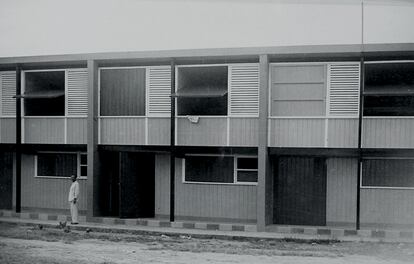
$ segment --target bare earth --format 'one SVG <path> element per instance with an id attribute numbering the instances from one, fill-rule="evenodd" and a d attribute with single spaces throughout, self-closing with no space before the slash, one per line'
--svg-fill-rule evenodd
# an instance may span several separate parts
<path id="1" fill-rule="evenodd" d="M 277 263 L 334 263 L 356 263 L 414 263 L 414 244 L 358 243 L 351 243 L 325 242 L 321 243 L 278 240 L 255 240 L 249 239 L 241 241 L 236 240 L 197 239 L 185 236 L 145 235 L 133 235 L 102 233 L 71 232 L 66 233 L 62 230 L 29 227 L 0 223 L 0 263 L 145 263 Z"/>

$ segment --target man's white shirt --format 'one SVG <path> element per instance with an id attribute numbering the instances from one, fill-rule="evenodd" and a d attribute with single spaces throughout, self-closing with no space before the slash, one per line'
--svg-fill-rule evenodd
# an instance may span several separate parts
<path id="1" fill-rule="evenodd" d="M 79 189 L 79 183 L 76 181 L 72 183 L 70 189 L 69 194 L 68 201 L 71 202 L 76 198 L 78 201 Z"/>

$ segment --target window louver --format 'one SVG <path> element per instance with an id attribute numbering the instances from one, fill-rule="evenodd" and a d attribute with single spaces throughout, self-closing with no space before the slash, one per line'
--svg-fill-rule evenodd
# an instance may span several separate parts
<path id="1" fill-rule="evenodd" d="M 334 116 L 358 116 L 359 112 L 359 105 L 360 73 L 360 66 L 356 63 L 351 64 L 333 64 L 329 65 L 329 73 L 330 77 L 329 84 L 329 115 Z"/>
<path id="2" fill-rule="evenodd" d="M 256 117 L 259 113 L 259 66 L 256 64 L 251 64 L 247 65 L 234 65 L 230 66 L 230 116 L 252 116 Z"/>
<path id="3" fill-rule="evenodd" d="M 88 88 L 88 74 L 86 69 L 72 69 L 67 71 L 67 91 L 68 113 L 69 116 L 83 116 L 87 115 L 88 109 L 87 86 Z"/>
<path id="4" fill-rule="evenodd" d="M 159 67 L 150 67 L 148 70 L 149 74 L 148 79 L 148 114 L 152 116 L 169 116 L 171 107 L 171 68 L 168 66 L 161 66 Z"/>
<path id="5" fill-rule="evenodd" d="M 14 97 L 16 94 L 16 72 L 12 71 L 7 71 L 9 72 L 1 72 L 0 74 L 1 100 L 1 104 L 0 115 L 7 116 L 15 116 L 16 112 L 16 100 Z"/>

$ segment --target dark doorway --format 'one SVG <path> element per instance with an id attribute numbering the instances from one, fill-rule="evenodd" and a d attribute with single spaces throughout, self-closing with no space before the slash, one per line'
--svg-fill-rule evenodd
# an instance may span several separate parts
<path id="1" fill-rule="evenodd" d="M 123 218 L 139 218 L 154 217 L 155 213 L 155 158 L 153 154 L 147 153 L 121 152 L 105 152 L 102 156 L 103 167 L 102 168 L 103 186 L 100 188 L 101 192 L 101 206 L 103 215 L 112 216 L 117 216 Z"/>
<path id="2" fill-rule="evenodd" d="M 102 178 L 101 183 L 99 187 L 100 193 L 100 204 L 101 212 L 103 216 L 119 216 L 119 195 L 120 197 L 119 188 L 119 178 L 120 166 L 119 168 L 120 160 L 120 154 L 117 152 L 105 152 L 101 154 L 102 170 L 101 176 Z"/>
<path id="3" fill-rule="evenodd" d="M 9 152 L 0 152 L 0 205 L 0 209 L 12 209 L 13 181 L 13 153 Z"/>
<path id="4" fill-rule="evenodd" d="M 120 218 L 154 217 L 155 211 L 155 160 L 153 155 L 146 153 L 138 153 L 127 152 L 121 153 L 120 160 Z"/>
<path id="5" fill-rule="evenodd" d="M 275 192 L 274 199 L 274 217 L 273 222 L 276 224 L 301 225 L 307 225 L 322 226 L 326 225 L 326 168 L 325 159 L 321 158 L 307 157 L 280 157 L 276 159 L 274 188 Z"/>

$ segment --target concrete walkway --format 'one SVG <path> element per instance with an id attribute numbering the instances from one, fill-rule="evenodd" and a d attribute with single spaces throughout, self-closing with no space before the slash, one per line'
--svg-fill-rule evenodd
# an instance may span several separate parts
<path id="1" fill-rule="evenodd" d="M 371 230 L 367 229 L 361 230 L 344 229 L 325 227 L 278 226 L 271 232 L 257 232 L 255 226 L 251 225 L 231 224 L 223 224 L 200 222 L 173 222 L 151 219 L 129 219 L 103 218 L 97 217 L 88 222 L 82 216 L 80 225 L 71 225 L 71 230 L 76 230 L 83 231 L 89 228 L 94 232 L 110 232 L 134 234 L 151 234 L 183 236 L 190 236 L 196 238 L 244 239 L 289 239 L 312 240 L 330 240 L 349 241 L 356 242 L 360 241 L 373 242 L 395 242 L 414 243 L 413 230 Z M 58 228 L 59 222 L 64 221 L 70 222 L 70 217 L 65 215 L 40 214 L 36 213 L 16 213 L 4 210 L 0 212 L 0 222 L 13 223 L 19 225 L 42 225 L 49 228 Z"/>

